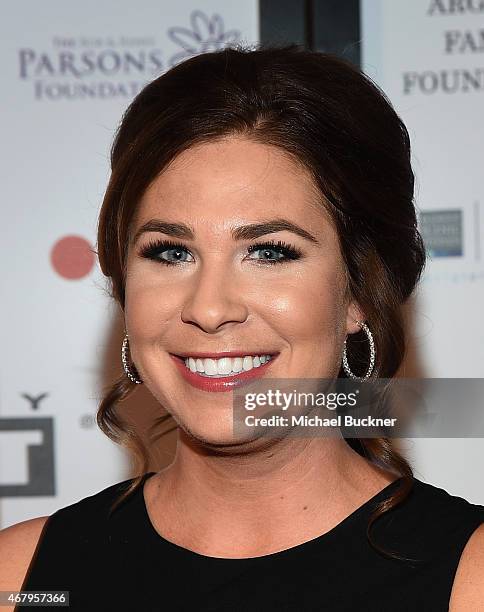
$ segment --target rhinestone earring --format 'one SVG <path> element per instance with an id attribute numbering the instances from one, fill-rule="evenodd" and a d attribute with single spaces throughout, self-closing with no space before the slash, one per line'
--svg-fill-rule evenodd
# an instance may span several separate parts
<path id="1" fill-rule="evenodd" d="M 363 377 L 359 377 L 354 374 L 351 370 L 348 363 L 347 356 L 347 348 L 346 339 L 345 337 L 343 352 L 343 357 L 342 361 L 344 370 L 349 377 L 361 381 L 369 378 L 372 371 L 374 367 L 376 351 L 373 336 L 368 327 L 364 322 L 356 321 L 356 322 L 365 332 L 368 338 L 370 346 L 370 361 L 368 369 L 366 373 Z"/>
<path id="2" fill-rule="evenodd" d="M 126 332 L 123 342 L 122 347 L 122 351 L 121 353 L 123 366 L 125 371 L 127 375 L 134 383 L 139 384 L 143 382 L 135 377 L 131 372 L 128 365 L 127 354 L 126 356 L 128 345 L 128 335 Z"/>

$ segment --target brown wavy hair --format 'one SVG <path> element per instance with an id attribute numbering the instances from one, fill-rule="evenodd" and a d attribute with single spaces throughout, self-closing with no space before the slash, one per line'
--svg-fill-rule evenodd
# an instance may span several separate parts
<path id="1" fill-rule="evenodd" d="M 416 287 L 425 264 L 425 250 L 418 229 L 414 202 L 414 177 L 410 161 L 410 145 L 408 131 L 381 90 L 355 66 L 336 56 L 306 50 L 295 44 L 281 46 L 263 45 L 253 48 L 239 46 L 198 55 L 180 63 L 148 84 L 135 98 L 122 116 L 111 150 L 111 175 L 99 216 L 97 250 L 102 271 L 110 280 L 110 294 L 124 310 L 127 248 L 134 211 L 145 190 L 170 161 L 190 146 L 236 134 L 280 148 L 307 167 L 321 194 L 321 202 L 335 223 L 346 268 L 350 294 L 362 309 L 375 340 L 376 359 L 372 377 L 393 378 L 402 362 L 406 351 L 402 306 Z M 97 412 L 98 425 L 111 439 L 131 449 L 139 473 L 113 506 L 117 505 L 138 487 L 149 464 L 148 450 L 138 433 L 121 419 L 116 408 L 137 386 L 123 373 L 106 392 Z M 391 558 L 397 556 L 378 547 L 369 536 L 373 521 L 405 500 L 413 485 L 413 469 L 388 438 L 345 439 L 350 446 L 368 460 L 402 477 L 398 489 L 377 506 L 368 523 L 367 534 L 372 547 Z M 366 336 L 362 330 L 347 337 L 348 357 L 354 372 L 365 372 L 368 361 Z M 154 421 L 153 429 L 171 417 L 163 415 Z M 338 377 L 346 377 L 342 367 Z"/>

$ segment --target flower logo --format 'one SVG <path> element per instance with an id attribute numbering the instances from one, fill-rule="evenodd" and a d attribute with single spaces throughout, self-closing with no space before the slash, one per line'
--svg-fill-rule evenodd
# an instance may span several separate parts
<path id="1" fill-rule="evenodd" d="M 234 29 L 224 32 L 224 25 L 222 17 L 216 13 L 210 18 L 199 10 L 195 10 L 190 15 L 190 21 L 191 29 L 178 26 L 172 27 L 168 29 L 168 35 L 173 42 L 181 47 L 184 50 L 177 53 L 170 58 L 170 64 L 172 67 L 177 63 L 189 57 L 213 50 L 217 50 L 240 40 L 241 31 Z"/>

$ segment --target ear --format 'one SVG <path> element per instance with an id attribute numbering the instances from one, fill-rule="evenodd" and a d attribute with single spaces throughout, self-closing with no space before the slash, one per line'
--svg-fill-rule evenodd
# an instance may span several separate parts
<path id="1" fill-rule="evenodd" d="M 365 322 L 365 314 L 356 302 L 353 301 L 348 304 L 346 323 L 346 334 L 352 334 L 361 331 L 361 327 L 355 321 Z"/>

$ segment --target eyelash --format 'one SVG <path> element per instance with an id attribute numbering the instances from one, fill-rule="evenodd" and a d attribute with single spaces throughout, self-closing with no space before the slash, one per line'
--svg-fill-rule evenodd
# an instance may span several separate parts
<path id="1" fill-rule="evenodd" d="M 281 240 L 276 241 L 271 240 L 261 243 L 253 244 L 248 247 L 247 252 L 250 253 L 260 250 L 273 250 L 285 256 L 274 260 L 258 260 L 266 264 L 271 265 L 285 263 L 290 260 L 297 260 L 302 256 L 302 252 L 297 248 Z M 163 240 L 155 240 L 148 243 L 140 249 L 139 256 L 170 266 L 188 262 L 183 262 L 172 261 L 160 258 L 158 255 L 167 250 L 176 250 L 189 252 L 185 245 L 180 243 Z"/>

